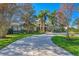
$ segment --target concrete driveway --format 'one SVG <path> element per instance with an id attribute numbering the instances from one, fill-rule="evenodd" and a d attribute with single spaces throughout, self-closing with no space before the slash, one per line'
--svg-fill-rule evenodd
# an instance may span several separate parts
<path id="1" fill-rule="evenodd" d="M 5 49 L 0 50 L 0 55 L 5 56 L 71 56 L 73 55 L 63 49 L 59 47 L 53 43 L 52 44 L 51 37 L 55 35 L 49 34 L 43 34 L 41 35 L 35 35 L 30 37 L 24 38 L 13 43 L 4 48 Z"/>

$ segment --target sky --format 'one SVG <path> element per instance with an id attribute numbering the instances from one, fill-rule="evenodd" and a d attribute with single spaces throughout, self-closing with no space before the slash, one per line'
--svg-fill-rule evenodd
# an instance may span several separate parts
<path id="1" fill-rule="evenodd" d="M 53 10 L 58 10 L 60 8 L 60 4 L 48 3 L 36 3 L 31 5 L 35 8 L 33 9 L 36 10 L 36 14 L 38 14 L 40 10 L 49 10 L 51 12 L 55 11 Z"/>
<path id="2" fill-rule="evenodd" d="M 53 12 L 55 10 L 59 10 L 60 9 L 60 5 L 62 4 L 56 3 L 33 3 L 32 5 L 34 9 L 35 11 L 36 9 L 36 14 L 38 14 L 40 10 L 50 10 L 48 11 Z M 79 18 L 79 12 L 74 11 L 73 14 L 71 23 L 72 21 L 73 23 L 73 19 L 74 21 L 78 16 Z M 75 8 L 76 8 L 79 4 L 75 3 L 77 4 L 74 4 Z"/>

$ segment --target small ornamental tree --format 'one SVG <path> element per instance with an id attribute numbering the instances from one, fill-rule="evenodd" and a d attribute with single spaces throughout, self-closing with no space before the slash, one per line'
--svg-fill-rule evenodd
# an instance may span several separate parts
<path id="1" fill-rule="evenodd" d="M 67 34 L 67 39 L 70 40 L 70 38 L 69 34 L 70 36 L 69 32 L 69 28 L 70 22 L 72 19 L 72 14 L 74 9 L 74 5 L 72 4 L 61 4 L 61 8 L 63 15 L 64 13 L 65 19 L 64 19 L 66 24 L 67 30 L 66 28 Z"/>

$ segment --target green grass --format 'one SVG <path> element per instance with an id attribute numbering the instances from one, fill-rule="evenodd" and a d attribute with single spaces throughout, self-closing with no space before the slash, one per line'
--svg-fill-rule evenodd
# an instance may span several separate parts
<path id="1" fill-rule="evenodd" d="M 0 39 L 0 49 L 1 49 L 10 44 L 16 41 L 17 40 L 21 39 L 22 38 L 27 37 L 32 35 L 34 34 L 13 34 L 9 35 L 6 35 L 6 38 Z"/>
<path id="2" fill-rule="evenodd" d="M 68 51 L 74 55 L 79 56 L 79 37 L 74 37 L 74 36 L 70 38 L 73 40 L 66 40 L 66 37 L 64 36 L 54 36 L 54 38 L 53 36 L 51 40 L 57 45 L 63 48 Z"/>

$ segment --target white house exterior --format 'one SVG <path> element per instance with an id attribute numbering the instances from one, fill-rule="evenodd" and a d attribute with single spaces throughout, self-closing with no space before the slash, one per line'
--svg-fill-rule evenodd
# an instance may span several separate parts
<path id="1" fill-rule="evenodd" d="M 25 23 L 23 22 L 12 22 L 11 24 L 11 28 L 12 28 L 14 32 L 18 32 L 24 29 L 23 24 Z"/>

